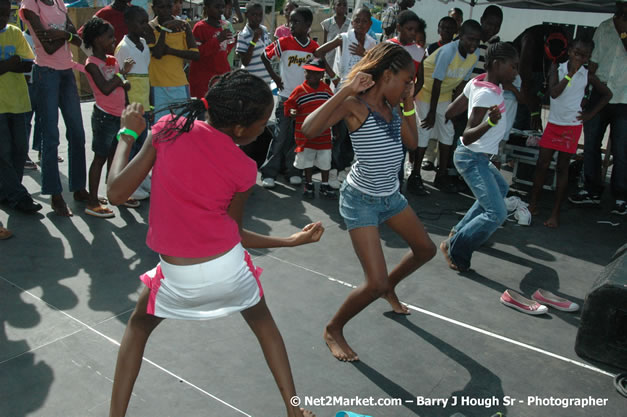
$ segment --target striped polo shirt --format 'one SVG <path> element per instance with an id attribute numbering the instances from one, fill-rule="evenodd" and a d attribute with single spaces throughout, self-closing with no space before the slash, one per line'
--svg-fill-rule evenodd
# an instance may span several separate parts
<path id="1" fill-rule="evenodd" d="M 261 57 L 266 47 L 271 44 L 270 36 L 266 27 L 260 24 L 263 34 L 256 43 L 256 45 L 253 50 L 252 56 L 248 66 L 241 65 L 241 68 L 246 70 L 255 75 L 263 79 L 266 83 L 270 84 L 272 80 L 263 63 Z M 253 39 L 254 35 L 254 30 L 247 24 L 244 28 L 238 35 L 237 39 L 236 52 L 240 54 L 244 54 L 248 51 L 250 43 Z"/>
<path id="2" fill-rule="evenodd" d="M 477 63 L 473 69 L 472 73 L 472 77 L 482 74 L 486 72 L 485 65 L 485 60 L 487 52 L 488 44 L 482 41 L 478 44 L 479 57 Z"/>
<path id="3" fill-rule="evenodd" d="M 366 194 L 376 196 L 388 196 L 396 192 L 399 188 L 398 174 L 403 160 L 403 147 L 401 139 L 401 119 L 397 112 L 393 109 L 393 118 L 389 123 L 378 114 L 369 110 L 368 117 L 358 129 L 350 133 L 352 143 L 356 159 L 346 180 L 348 184 Z"/>
<path id="4" fill-rule="evenodd" d="M 318 88 L 314 89 L 306 82 L 296 87 L 288 99 L 284 104 L 284 112 L 285 116 L 290 117 L 290 110 L 296 109 L 295 126 L 295 134 L 294 136 L 296 144 L 295 152 L 302 152 L 305 148 L 321 150 L 332 148 L 331 134 L 330 128 L 325 130 L 321 135 L 315 138 L 308 139 L 302 133 L 302 125 L 306 117 L 313 112 L 331 98 L 333 94 L 328 85 L 320 80 Z"/>

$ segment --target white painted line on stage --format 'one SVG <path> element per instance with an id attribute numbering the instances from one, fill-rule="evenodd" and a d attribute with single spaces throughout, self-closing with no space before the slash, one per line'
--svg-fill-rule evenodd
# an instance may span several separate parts
<path id="1" fill-rule="evenodd" d="M 471 325 L 410 304 L 402 302 L 408 308 L 416 311 L 453 324 L 485 335 L 533 351 L 595 372 L 614 378 L 616 375 L 585 363 L 574 360 L 528 344 L 520 342 L 515 340 Z M 330 281 L 337 283 L 350 288 L 356 288 L 356 286 L 347 282 L 337 279 L 319 272 L 272 255 L 265 254 L 265 256 L 307 271 L 326 278 Z"/>
<path id="2" fill-rule="evenodd" d="M 76 318 L 50 304 L 39 297 L 20 287 L 14 283 L 1 276 L 0 279 L 1 279 L 39 301 L 45 304 L 51 308 L 61 313 L 67 317 L 83 326 L 83 327 L 100 336 L 115 345 L 120 346 L 120 343 L 114 339 L 104 334 Z M 158 369 L 179 380 L 194 389 L 202 393 L 247 417 L 252 417 L 252 416 L 210 393 L 206 391 L 174 373 L 161 366 L 144 356 L 142 359 Z"/>

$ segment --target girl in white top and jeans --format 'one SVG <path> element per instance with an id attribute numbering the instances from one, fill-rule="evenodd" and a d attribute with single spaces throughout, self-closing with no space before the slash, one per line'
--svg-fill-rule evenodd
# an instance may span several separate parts
<path id="1" fill-rule="evenodd" d="M 498 170 L 490 161 L 491 156 L 498 153 L 499 143 L 503 137 L 506 129 L 506 122 L 501 116 L 506 112 L 501 83 L 513 82 L 518 72 L 518 53 L 511 44 L 499 42 L 489 45 L 486 57 L 486 76 L 474 78 L 465 87 L 463 96 L 460 100 L 468 99 L 468 123 L 454 154 L 455 166 L 470 188 L 476 198 L 475 202 L 462 219 L 452 230 L 449 238 L 441 243 L 440 247 L 451 269 L 465 271 L 469 269 L 472 253 L 482 245 L 505 220 L 507 215 L 504 199 L 508 191 L 508 184 Z M 454 107 L 458 100 L 448 108 Z"/>

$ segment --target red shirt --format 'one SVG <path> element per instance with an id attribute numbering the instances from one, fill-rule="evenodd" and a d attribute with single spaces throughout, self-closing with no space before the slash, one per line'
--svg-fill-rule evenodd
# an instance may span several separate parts
<path id="1" fill-rule="evenodd" d="M 113 27 L 116 40 L 116 45 L 120 43 L 124 36 L 128 34 L 128 29 L 126 24 L 124 20 L 124 12 L 116 10 L 111 6 L 107 6 L 97 11 L 94 15 L 110 23 Z M 81 27 L 78 32 L 79 36 L 83 37 L 83 31 L 84 27 Z"/>
<path id="2" fill-rule="evenodd" d="M 330 129 L 325 130 L 321 135 L 315 138 L 308 139 L 301 132 L 303 123 L 306 117 L 313 112 L 331 98 L 333 94 L 328 85 L 321 81 L 317 89 L 313 89 L 306 81 L 294 89 L 288 100 L 284 102 L 284 114 L 289 117 L 291 109 L 296 109 L 297 112 L 295 120 L 295 139 L 296 145 L 295 152 L 302 152 L 305 148 L 322 150 L 332 148 L 331 134 Z"/>
<path id="3" fill-rule="evenodd" d="M 230 52 L 235 46 L 235 42 L 228 44 L 227 41 L 218 42 L 217 38 L 223 29 L 212 26 L 205 19 L 195 24 L 192 32 L 197 43 L 201 58 L 197 61 L 192 61 L 190 67 L 189 79 L 191 96 L 199 98 L 204 97 L 208 89 L 209 82 L 214 76 L 223 74 L 230 71 L 230 65 L 227 58 Z"/>

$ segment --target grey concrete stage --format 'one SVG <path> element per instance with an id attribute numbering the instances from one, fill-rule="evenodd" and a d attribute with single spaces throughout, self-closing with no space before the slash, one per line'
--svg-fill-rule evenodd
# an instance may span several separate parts
<path id="1" fill-rule="evenodd" d="M 310 221 L 322 220 L 327 230 L 320 243 L 298 248 L 252 251 L 255 263 L 264 268 L 262 279 L 268 303 L 283 336 L 288 350 L 299 396 L 324 402 L 336 400 L 350 405 L 321 405 L 310 407 L 320 416 L 329 417 L 344 409 L 375 417 L 436 416 L 491 416 L 499 412 L 509 416 L 625 417 L 627 401 L 613 389 L 612 376 L 619 370 L 581 360 L 573 351 L 579 315 L 554 311 L 542 317 L 529 316 L 500 305 L 499 296 L 508 287 L 530 296 L 539 286 L 581 303 L 594 280 L 627 237 L 626 218 L 610 214 L 611 201 L 605 200 L 601 209 L 579 209 L 565 203 L 561 229 L 549 231 L 541 222 L 549 215 L 553 193 L 545 192 L 541 213 L 530 228 L 508 223 L 473 258 L 472 271 L 463 275 L 448 269 L 441 254 L 398 286 L 399 297 L 412 308 L 410 317 L 390 316 L 387 302 L 377 301 L 347 325 L 346 336 L 362 360 L 352 365 L 335 361 L 322 340 L 322 328 L 353 288 L 363 282 L 363 274 L 334 201 L 303 201 L 299 190 L 280 184 L 271 192 L 257 186 L 247 206 L 246 227 L 261 233 L 289 235 Z M 115 209 L 116 217 L 108 221 L 83 215 L 84 206 L 65 196 L 76 216 L 67 219 L 54 216 L 47 197 L 39 195 L 40 172 L 28 172 L 23 182 L 44 207 L 40 214 L 27 216 L 4 207 L 0 212 L 0 221 L 16 234 L 0 246 L 0 417 L 43 416 L 106 416 L 118 346 L 141 287 L 137 276 L 155 265 L 158 258 L 145 245 L 149 204 L 145 201 L 139 209 Z M 280 397 L 255 339 L 240 315 L 207 322 L 164 322 L 150 339 L 129 410 L 128 416 L 279 417 L 285 415 Z M 434 189 L 428 198 L 408 197 L 437 245 L 472 202 L 468 196 L 443 194 Z M 382 243 L 389 268 L 398 262 L 407 249 L 405 242 L 383 226 Z M 606 405 L 558 407 L 529 402 L 592 398 Z M 83 116 L 88 137 L 87 158 L 91 163 L 90 122 L 92 103 L 83 103 Z M 61 141 L 62 171 L 67 189 L 67 142 Z M 419 405 L 421 398 L 449 400 L 448 405 Z M 385 406 L 387 399 L 401 399 L 401 405 Z M 379 405 L 362 405 L 371 398 Z M 614 227 L 597 220 L 621 223 Z"/>

